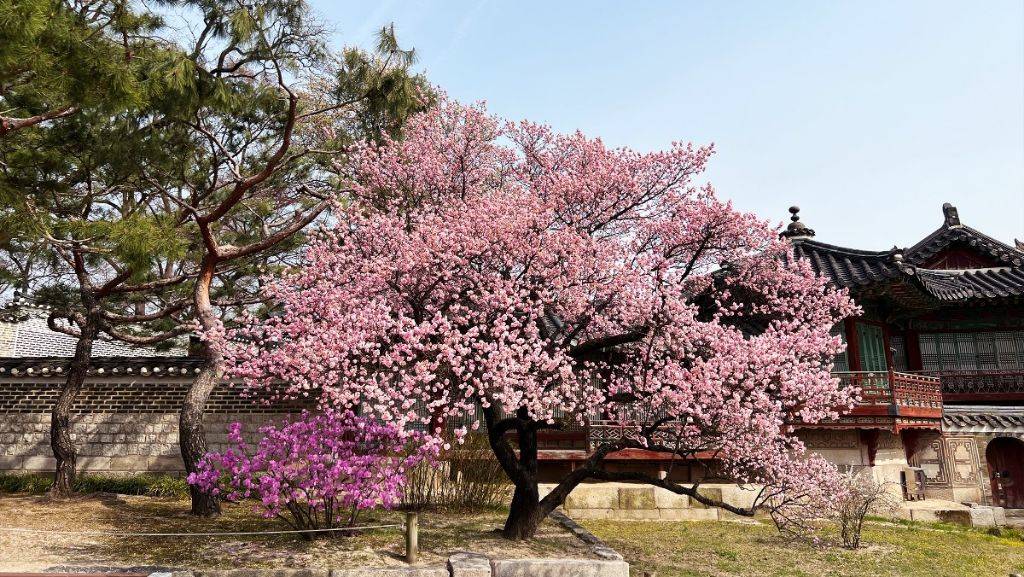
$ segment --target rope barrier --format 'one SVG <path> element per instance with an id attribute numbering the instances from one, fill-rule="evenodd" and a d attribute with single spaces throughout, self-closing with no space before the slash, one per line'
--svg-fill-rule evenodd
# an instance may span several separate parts
<path id="1" fill-rule="evenodd" d="M 0 527 L 0 531 L 23 533 L 64 535 L 84 535 L 122 537 L 178 537 L 201 536 L 205 537 L 230 536 L 274 535 L 344 531 L 353 531 L 388 528 L 405 528 L 405 524 L 382 524 L 350 527 L 298 530 L 250 531 L 224 532 L 195 532 L 173 533 L 133 532 L 94 531 L 62 531 L 22 528 L 10 527 Z"/>

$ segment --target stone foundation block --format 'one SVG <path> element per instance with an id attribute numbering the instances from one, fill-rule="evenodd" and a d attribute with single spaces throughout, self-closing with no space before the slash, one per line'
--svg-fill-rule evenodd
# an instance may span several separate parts
<path id="1" fill-rule="evenodd" d="M 957 524 L 963 525 L 968 527 L 972 526 L 972 510 L 945 510 L 935 512 L 935 517 L 941 522 Z M 914 520 L 919 520 L 917 511 L 914 511 Z"/>
<path id="2" fill-rule="evenodd" d="M 659 487 L 654 487 L 654 494 L 655 506 L 660 509 L 684 509 L 690 507 L 690 498 L 686 495 L 680 495 Z"/>
<path id="3" fill-rule="evenodd" d="M 969 510 L 970 516 L 970 524 L 974 527 L 991 527 L 996 526 L 996 518 L 992 507 L 980 506 L 973 507 Z"/>
<path id="4" fill-rule="evenodd" d="M 24 458 L 23 465 L 23 469 L 27 471 L 47 471 L 54 470 L 56 466 L 56 459 L 52 457 L 38 456 L 29 456 Z"/>
<path id="5" fill-rule="evenodd" d="M 631 520 L 661 520 L 661 513 L 658 509 L 650 508 L 648 509 L 619 509 L 614 511 L 614 519 Z"/>
<path id="6" fill-rule="evenodd" d="M 661 520 L 682 521 L 718 521 L 720 513 L 718 508 L 686 508 L 682 509 L 663 509 L 659 510 Z"/>
<path id="7" fill-rule="evenodd" d="M 997 526 L 1006 526 L 1006 515 L 1004 507 L 992 507 L 994 519 Z"/>
<path id="8" fill-rule="evenodd" d="M 584 484 L 577 487 L 565 500 L 564 507 L 569 510 L 578 509 L 613 509 L 619 507 L 619 489 L 613 486 L 589 485 Z"/>
<path id="9" fill-rule="evenodd" d="M 640 487 L 632 488 L 621 487 L 618 492 L 619 508 L 625 510 L 652 510 L 656 508 L 654 487 Z"/>
<path id="10" fill-rule="evenodd" d="M 79 456 L 76 460 L 76 465 L 79 471 L 107 471 L 111 469 L 111 460 L 109 457 L 95 456 Z"/>
<path id="11" fill-rule="evenodd" d="M 486 556 L 479 554 L 467 552 L 460 552 L 449 557 L 448 562 L 448 570 L 451 577 L 491 577 L 491 562 Z"/>
<path id="12" fill-rule="evenodd" d="M 572 559 L 509 559 L 505 560 L 492 560 L 492 576 L 497 577 L 629 577 L 629 564 L 623 561 Z"/>
<path id="13" fill-rule="evenodd" d="M 721 489 L 722 493 L 723 502 L 736 507 L 748 508 L 753 506 L 755 500 L 759 492 L 759 488 L 746 488 L 739 486 L 728 486 Z"/>
<path id="14" fill-rule="evenodd" d="M 718 487 L 702 487 L 697 490 L 699 495 L 712 499 L 720 501 L 723 499 L 722 489 Z M 691 506 L 695 508 L 706 508 L 708 506 L 696 500 L 692 500 Z"/>
<path id="15" fill-rule="evenodd" d="M 617 516 L 620 511 L 617 509 L 606 508 L 598 509 L 581 509 L 567 510 L 573 519 L 588 519 L 593 520 L 612 519 L 617 518 Z"/>

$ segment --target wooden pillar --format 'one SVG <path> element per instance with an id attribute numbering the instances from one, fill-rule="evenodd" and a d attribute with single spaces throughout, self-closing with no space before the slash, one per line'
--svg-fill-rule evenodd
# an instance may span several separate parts
<path id="1" fill-rule="evenodd" d="M 846 333 L 847 349 L 847 354 L 848 364 L 851 371 L 860 371 L 862 366 L 860 357 L 859 344 L 859 340 L 856 329 L 856 321 L 852 318 L 848 318 L 844 320 L 844 328 Z"/>
<path id="2" fill-rule="evenodd" d="M 908 367 L 909 371 L 919 371 L 923 370 L 923 365 L 921 355 L 919 336 L 918 332 L 914 330 L 908 330 L 905 334 L 905 342 Z"/>
<path id="3" fill-rule="evenodd" d="M 866 446 L 868 455 L 868 465 L 874 467 L 877 453 L 879 433 L 880 435 L 879 429 L 861 429 L 860 434 L 861 442 Z"/>
<path id="4" fill-rule="evenodd" d="M 902 440 L 904 445 L 905 455 L 909 466 L 912 462 L 912 460 L 918 449 L 918 446 L 922 435 L 920 430 L 914 429 L 904 429 L 901 433 Z"/>
<path id="5" fill-rule="evenodd" d="M 406 530 L 405 534 L 406 540 L 406 562 L 410 564 L 416 563 L 418 559 L 418 513 L 413 511 L 406 512 Z"/>

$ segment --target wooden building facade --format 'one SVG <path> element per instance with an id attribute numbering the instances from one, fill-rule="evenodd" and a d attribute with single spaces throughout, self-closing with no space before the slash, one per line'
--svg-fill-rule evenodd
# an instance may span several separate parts
<path id="1" fill-rule="evenodd" d="M 942 226 L 910 248 L 866 252 L 816 241 L 814 232 L 800 221 L 797 207 L 791 208 L 792 222 L 784 233 L 798 256 L 809 259 L 815 270 L 836 285 L 847 288 L 864 311 L 859 317 L 846 319 L 836 330 L 847 342 L 847 351 L 835 360 L 835 375 L 862 388 L 862 403 L 839 421 L 806 432 L 808 445 L 846 465 L 831 445 L 845 430 L 849 449 L 854 436 L 862 456 L 860 465 L 875 467 L 880 477 L 903 481 L 917 470 L 922 478 L 924 496 L 1024 509 L 1024 244 L 1008 245 L 962 223 L 955 207 L 944 204 Z"/>

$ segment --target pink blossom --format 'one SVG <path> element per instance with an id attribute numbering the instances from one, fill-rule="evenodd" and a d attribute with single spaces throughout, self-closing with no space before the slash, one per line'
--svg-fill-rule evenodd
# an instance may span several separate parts
<path id="1" fill-rule="evenodd" d="M 322 406 L 340 411 L 359 409 L 397 427 L 457 425 L 459 431 L 479 427 L 482 411 L 544 425 L 596 416 L 621 420 L 625 435 L 604 453 L 633 446 L 672 451 L 683 457 L 710 450 L 730 475 L 741 481 L 796 487 L 798 479 L 828 476 L 827 468 L 807 457 L 791 426 L 834 418 L 853 403 L 853 393 L 829 375 L 832 358 L 843 346 L 829 329 L 857 310 L 845 292 L 833 290 L 804 263 L 792 257 L 775 227 L 720 200 L 711 186 L 691 183 L 712 155 L 712 148 L 673 143 L 669 150 L 647 153 L 612 147 L 578 133 L 563 136 L 540 124 L 503 122 L 481 108 L 445 101 L 409 122 L 404 139 L 362 149 L 355 158 L 356 199 L 336 212 L 337 225 L 313 238 L 302 266 L 269 283 L 265 294 L 279 305 L 281 314 L 265 320 L 252 319 L 223 341 L 235 377 L 280 399 L 316 394 Z M 506 469 L 517 486 L 526 479 L 512 462 Z"/>

